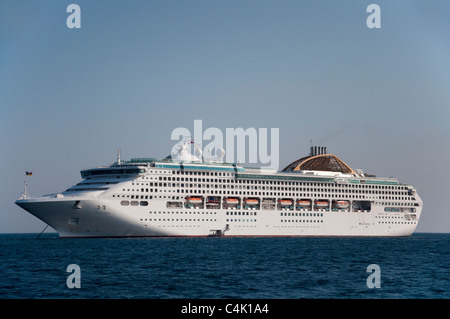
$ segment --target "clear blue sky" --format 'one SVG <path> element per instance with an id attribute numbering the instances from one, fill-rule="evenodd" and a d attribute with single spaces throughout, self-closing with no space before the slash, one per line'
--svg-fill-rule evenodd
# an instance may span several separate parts
<path id="1" fill-rule="evenodd" d="M 27 179 L 31 196 L 63 191 L 81 180 L 79 171 L 84 168 L 115 162 L 117 149 L 122 148 L 122 158 L 167 156 L 174 144 L 169 135 L 177 126 L 193 129 L 194 119 L 203 119 L 203 128 L 280 128 L 280 168 L 308 153 L 310 141 L 323 145 L 350 165 L 378 175 L 393 176 L 416 187 L 424 202 L 424 211 L 417 232 L 450 232 L 450 215 L 448 211 L 450 140 L 450 37 L 450 1 L 324 1 L 205 0 L 167 1 L 49 1 L 5 0 L 0 3 L 0 159 L 1 169 L 0 232 L 40 232 L 46 225 L 13 204 L 22 192 L 26 169 L 34 174 Z M 67 5 L 75 3 L 81 7 L 81 29 L 70 29 L 66 27 Z M 381 29 L 368 29 L 366 7 L 373 2 L 381 7 Z"/>

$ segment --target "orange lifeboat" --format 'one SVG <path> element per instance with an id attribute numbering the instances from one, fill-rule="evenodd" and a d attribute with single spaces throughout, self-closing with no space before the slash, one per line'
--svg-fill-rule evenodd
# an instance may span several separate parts
<path id="1" fill-rule="evenodd" d="M 239 204 L 239 200 L 235 198 L 225 198 L 224 200 L 224 204 L 230 205 L 231 206 L 235 206 Z"/>
<path id="2" fill-rule="evenodd" d="M 328 207 L 328 203 L 329 202 L 325 201 L 318 200 L 316 201 L 315 202 L 316 207 L 321 208 L 323 208 Z"/>
<path id="3" fill-rule="evenodd" d="M 343 201 L 344 200 L 340 201 L 336 201 L 335 203 L 335 207 L 339 209 L 347 209 L 349 206 L 349 202 L 347 201 Z"/>
<path id="4" fill-rule="evenodd" d="M 297 200 L 296 202 L 298 206 L 303 207 L 307 207 L 311 205 L 311 201 L 309 200 Z"/>
<path id="5" fill-rule="evenodd" d="M 288 199 L 281 199 L 279 200 L 278 201 L 279 205 L 284 206 L 292 206 L 293 201 Z"/>
<path id="6" fill-rule="evenodd" d="M 203 202 L 201 201 L 203 201 L 201 197 L 187 197 L 186 200 L 187 203 L 194 204 L 199 204 Z"/>
<path id="7" fill-rule="evenodd" d="M 244 204 L 251 206 L 258 205 L 259 201 L 258 199 L 244 199 Z"/>

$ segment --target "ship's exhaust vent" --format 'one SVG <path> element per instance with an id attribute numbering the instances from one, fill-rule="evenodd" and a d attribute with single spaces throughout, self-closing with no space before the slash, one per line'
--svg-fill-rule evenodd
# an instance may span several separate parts
<path id="1" fill-rule="evenodd" d="M 327 154 L 327 148 L 322 146 L 311 146 L 310 149 L 310 156 L 313 156 Z"/>

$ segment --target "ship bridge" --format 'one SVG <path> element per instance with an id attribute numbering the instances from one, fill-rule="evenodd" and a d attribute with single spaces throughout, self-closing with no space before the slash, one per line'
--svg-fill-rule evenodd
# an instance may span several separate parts
<path id="1" fill-rule="evenodd" d="M 351 174 L 358 175 L 355 171 L 344 162 L 336 156 L 332 154 L 327 153 L 326 147 L 315 146 L 311 146 L 311 151 L 309 156 L 305 156 L 293 162 L 284 168 L 282 171 L 286 172 L 297 171 L 326 171 L 339 172 L 343 174 Z"/>

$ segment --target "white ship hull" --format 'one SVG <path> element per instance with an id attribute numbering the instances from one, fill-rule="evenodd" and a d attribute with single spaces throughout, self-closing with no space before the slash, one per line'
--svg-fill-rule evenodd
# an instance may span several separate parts
<path id="1" fill-rule="evenodd" d="M 37 198 L 18 200 L 17 204 L 55 229 L 61 237 L 150 237 L 173 236 L 211 236 L 218 230 L 227 229 L 223 236 L 398 236 L 409 236 L 416 230 L 422 207 L 414 213 L 414 219 L 410 214 L 390 212 L 386 213 L 382 206 L 372 206 L 371 212 L 331 211 L 319 210 L 315 211 L 301 210 L 290 211 L 284 210 L 254 210 L 220 209 L 216 210 L 198 209 L 190 209 L 168 210 L 164 201 L 154 200 L 150 206 L 123 208 L 117 201 L 96 199 L 66 198 L 58 198 L 52 199 Z M 76 201 L 80 201 L 79 208 L 74 208 Z M 253 215 L 242 215 L 246 213 L 253 213 Z"/>

